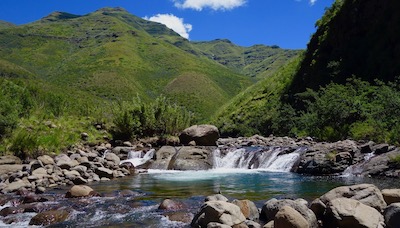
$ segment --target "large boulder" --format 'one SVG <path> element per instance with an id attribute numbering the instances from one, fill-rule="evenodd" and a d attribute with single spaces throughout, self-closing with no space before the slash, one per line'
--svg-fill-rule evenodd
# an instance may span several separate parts
<path id="1" fill-rule="evenodd" d="M 306 228 L 310 227 L 306 219 L 297 211 L 289 206 L 283 206 L 277 213 L 275 216 L 274 221 L 274 227 L 277 228 Z"/>
<path id="2" fill-rule="evenodd" d="M 171 159 L 169 164 L 168 169 L 177 170 L 207 170 L 213 168 L 213 155 L 212 157 L 213 149 L 208 148 L 192 147 L 185 146 L 187 147 L 182 147 L 178 149 L 177 154 L 173 157 Z"/>
<path id="3" fill-rule="evenodd" d="M 400 203 L 392 203 L 386 208 L 383 214 L 384 214 L 384 216 L 385 224 L 386 224 L 388 228 L 396 228 L 400 227 Z"/>
<path id="4" fill-rule="evenodd" d="M 149 167 L 150 169 L 175 170 L 206 170 L 212 168 L 212 148 L 188 147 L 182 147 L 162 146 L 155 154 L 155 161 L 152 162 Z"/>
<path id="5" fill-rule="evenodd" d="M 205 228 L 208 224 L 213 222 L 218 223 L 229 226 L 233 226 L 238 225 L 246 221 L 245 217 L 242 213 L 239 207 L 231 203 L 226 202 L 222 201 L 208 201 L 203 204 L 198 214 L 196 214 L 191 223 L 192 227 L 198 227 Z"/>
<path id="6" fill-rule="evenodd" d="M 180 143 L 186 145 L 188 145 L 191 141 L 195 142 L 197 146 L 215 146 L 218 139 L 220 137 L 218 128 L 216 126 L 210 125 L 195 125 L 186 129 L 179 135 Z"/>
<path id="7" fill-rule="evenodd" d="M 318 226 L 317 219 L 313 211 L 312 211 L 304 204 L 303 200 L 290 200 L 288 199 L 278 200 L 274 198 L 266 202 L 262 208 L 260 218 L 265 221 L 268 222 L 272 220 L 274 220 L 276 214 L 281 208 L 285 206 L 289 206 L 300 213 L 306 220 L 311 228 L 317 228 Z"/>
<path id="8" fill-rule="evenodd" d="M 314 212 L 318 218 L 321 218 L 325 211 L 327 207 L 326 205 L 331 201 L 335 199 L 344 197 L 360 201 L 362 203 L 368 206 L 371 206 L 379 211 L 383 211 L 387 204 L 385 202 L 381 192 L 375 185 L 369 184 L 362 184 L 358 185 L 348 186 L 343 186 L 333 189 L 322 196 L 318 199 L 313 202 L 310 207 Z"/>
<path id="9" fill-rule="evenodd" d="M 382 192 L 383 197 L 386 203 L 389 205 L 393 203 L 397 203 L 400 202 L 400 189 L 383 189 Z"/>
<path id="10" fill-rule="evenodd" d="M 259 219 L 259 213 L 258 209 L 255 204 L 255 203 L 249 200 L 233 200 L 232 203 L 238 206 L 241 210 L 246 219 L 254 221 Z"/>
<path id="11" fill-rule="evenodd" d="M 84 185 L 75 185 L 67 192 L 65 197 L 68 198 L 75 198 L 84 197 L 99 196 L 99 194 L 94 191 L 91 187 Z"/>
<path id="12" fill-rule="evenodd" d="M 329 202 L 323 222 L 324 227 L 332 228 L 341 227 L 347 227 L 384 228 L 384 219 L 382 214 L 374 208 L 366 205 L 357 200 L 346 198 L 336 198 Z"/>
<path id="13" fill-rule="evenodd" d="M 69 211 L 65 210 L 50 210 L 40 213 L 39 213 L 32 218 L 29 223 L 29 225 L 45 226 L 53 224 L 62 222 L 66 220 L 69 217 L 70 213 Z"/>

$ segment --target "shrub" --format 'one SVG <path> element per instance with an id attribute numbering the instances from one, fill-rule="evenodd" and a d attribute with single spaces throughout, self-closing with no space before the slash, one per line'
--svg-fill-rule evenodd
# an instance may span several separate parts
<path id="1" fill-rule="evenodd" d="M 9 148 L 10 151 L 16 156 L 23 160 L 27 159 L 28 158 L 35 158 L 40 155 L 39 150 L 38 138 L 37 134 L 30 132 L 25 129 L 21 129 L 11 140 L 11 144 Z"/>
<path id="2" fill-rule="evenodd" d="M 114 139 L 119 139 L 128 140 L 134 137 L 143 137 L 159 135 L 175 135 L 191 124 L 191 120 L 192 114 L 184 108 L 172 103 L 164 97 L 160 97 L 151 103 L 147 103 L 137 98 L 130 103 L 124 102 L 119 105 L 114 113 L 113 122 L 114 126 L 111 132 Z"/>

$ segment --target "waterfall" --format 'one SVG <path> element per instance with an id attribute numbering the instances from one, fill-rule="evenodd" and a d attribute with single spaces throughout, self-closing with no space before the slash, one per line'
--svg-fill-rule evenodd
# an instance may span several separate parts
<path id="1" fill-rule="evenodd" d="M 127 162 L 131 163 L 134 167 L 137 167 L 144 164 L 153 158 L 155 153 L 155 149 L 150 149 L 142 158 L 143 152 L 141 151 L 130 151 L 128 154 L 128 159 L 121 161 L 120 164 Z"/>
<path id="2" fill-rule="evenodd" d="M 295 151 L 291 153 L 283 154 L 282 153 L 286 152 L 287 148 L 277 147 L 269 147 L 267 148 L 260 148 L 256 149 L 252 148 L 242 148 L 228 151 L 224 156 L 219 149 L 215 150 L 213 154 L 214 169 L 230 169 L 234 168 L 239 169 L 263 169 L 271 171 L 276 171 L 289 172 L 300 157 L 300 155 L 306 148 L 300 148 Z"/>
<path id="3" fill-rule="evenodd" d="M 342 175 L 345 176 L 361 175 L 364 169 L 363 168 L 364 164 L 365 164 L 376 155 L 375 154 L 373 151 L 372 153 L 368 153 L 364 155 L 364 161 L 362 161 L 356 164 L 354 164 L 348 167 L 343 171 Z"/>

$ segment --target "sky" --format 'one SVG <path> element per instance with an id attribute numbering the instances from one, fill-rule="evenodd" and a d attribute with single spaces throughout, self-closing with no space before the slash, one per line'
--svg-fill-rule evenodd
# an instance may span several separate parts
<path id="1" fill-rule="evenodd" d="M 324 14 L 326 7 L 330 7 L 335 0 L 0 0 L 0 19 L 19 25 L 33 22 L 55 11 L 59 11 L 82 15 L 87 14 L 104 7 L 121 7 L 133 14 L 144 19 L 159 22 L 174 30 L 182 36 L 192 41 L 210 41 L 216 39 L 228 39 L 237 45 L 250 46 L 258 44 L 271 45 L 277 45 L 283 48 L 292 49 L 304 49 L 315 30 L 315 22 Z"/>

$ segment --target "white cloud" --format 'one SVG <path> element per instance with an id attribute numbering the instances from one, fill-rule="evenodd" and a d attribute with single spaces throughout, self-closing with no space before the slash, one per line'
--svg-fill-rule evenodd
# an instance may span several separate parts
<path id="1" fill-rule="evenodd" d="M 310 0 L 309 2 L 311 6 L 315 4 L 317 1 L 318 0 Z"/>
<path id="2" fill-rule="evenodd" d="M 171 14 L 157 14 L 157 15 L 150 17 L 146 17 L 143 19 L 147 20 L 160 23 L 165 25 L 169 28 L 173 30 L 183 37 L 187 39 L 189 39 L 189 33 L 192 29 L 192 25 L 190 24 L 185 24 L 183 18 L 179 18 Z"/>
<path id="3" fill-rule="evenodd" d="M 175 6 L 179 8 L 181 8 L 188 9 L 188 8 L 200 11 L 204 9 L 205 8 L 210 8 L 214 10 L 230 10 L 234 8 L 239 7 L 243 5 L 248 1 L 246 0 L 172 0 L 175 2 Z"/>

